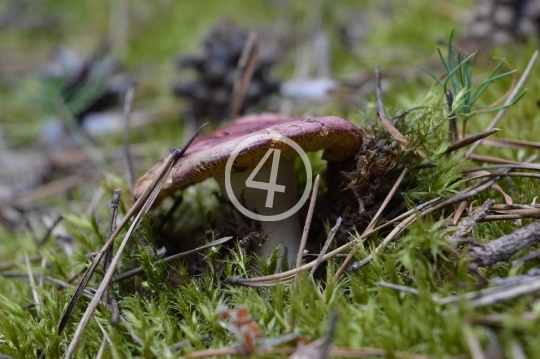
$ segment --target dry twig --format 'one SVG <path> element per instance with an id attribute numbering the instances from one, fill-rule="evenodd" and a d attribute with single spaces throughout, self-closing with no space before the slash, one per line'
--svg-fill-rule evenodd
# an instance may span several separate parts
<path id="1" fill-rule="evenodd" d="M 435 205 L 418 214 L 418 216 L 423 216 L 445 207 L 468 199 L 486 189 L 491 187 L 500 177 L 496 177 L 496 178 L 482 182 L 467 188 L 459 194 Z M 416 214 L 413 214 L 401 222 L 379 245 L 374 252 L 376 253 L 382 249 L 396 237 L 399 233 L 416 220 Z M 357 270 L 361 268 L 371 261 L 373 257 L 373 252 L 361 261 L 353 263 L 350 267 L 351 271 Z M 501 170 L 502 173 L 510 171 L 512 168 Z M 529 157 L 526 161 L 530 161 Z"/>
<path id="2" fill-rule="evenodd" d="M 34 302 L 36 309 L 38 322 L 40 317 L 39 313 L 40 309 L 40 297 L 37 291 L 30 263 L 27 253 L 25 253 L 25 261 L 28 273 L 28 277 Z"/>
<path id="3" fill-rule="evenodd" d="M 42 239 L 38 242 L 38 246 L 43 246 L 49 238 L 57 225 L 63 220 L 63 216 L 61 215 L 59 215 L 54 221 L 47 229 L 46 233 L 43 235 Z"/>
<path id="4" fill-rule="evenodd" d="M 520 148 L 526 149 L 530 148 L 531 149 L 540 149 L 540 143 L 536 142 L 509 139 L 491 138 L 486 138 L 483 142 L 484 145 L 499 147 L 515 148 L 522 149 Z"/>
<path id="5" fill-rule="evenodd" d="M 531 71 L 537 60 L 539 53 L 537 49 L 533 55 L 519 81 L 514 89 L 505 102 L 505 105 L 508 106 L 513 102 L 520 92 L 526 81 Z M 489 125 L 486 130 L 490 130 L 496 127 L 499 122 L 502 118 L 508 109 L 508 107 L 505 107 L 499 111 L 496 116 Z M 483 140 L 480 140 L 473 145 L 469 150 L 466 155 L 470 157 L 478 147 L 482 144 Z"/>
<path id="6" fill-rule="evenodd" d="M 469 325 L 465 325 L 464 330 L 472 359 L 487 359 L 483 352 L 482 347 L 478 338 L 476 334 L 473 330 Z"/>
<path id="7" fill-rule="evenodd" d="M 317 176 L 314 182 L 313 187 L 311 199 L 306 219 L 303 231 L 300 245 L 296 260 L 296 268 L 300 267 L 302 262 L 303 254 L 306 244 L 313 215 L 317 197 L 318 190 L 320 179 L 320 175 Z"/>
<path id="8" fill-rule="evenodd" d="M 534 222 L 498 239 L 489 242 L 484 244 L 476 244 L 469 250 L 468 254 L 476 265 L 483 267 L 489 267 L 498 262 L 507 260 L 520 250 L 534 245 L 540 242 L 540 219 Z"/>
<path id="9" fill-rule="evenodd" d="M 255 32 L 251 32 L 245 45 L 238 63 L 236 80 L 234 84 L 233 93 L 231 100 L 230 119 L 231 121 L 235 120 L 239 113 L 249 84 L 254 72 L 260 48 L 260 43 Z"/>
<path id="10" fill-rule="evenodd" d="M 23 264 L 18 260 L 12 260 L 14 261 L 7 262 L 3 264 L 0 264 L 0 273 L 8 270 Z M 30 262 L 34 262 L 41 261 L 43 257 L 41 254 L 37 254 L 33 255 L 28 257 L 28 258 Z M 61 251 L 61 247 L 57 247 L 52 250 L 56 253 Z"/>
<path id="11" fill-rule="evenodd" d="M 110 247 L 118 234 L 123 228 L 131 217 L 137 213 L 133 222 L 126 234 L 111 264 L 95 294 L 78 326 L 71 343 L 65 355 L 66 358 L 71 358 L 74 353 L 77 346 L 82 337 L 82 334 L 94 312 L 103 294 L 108 286 L 121 255 L 131 235 L 142 219 L 142 216 L 148 212 L 157 196 L 176 160 L 181 157 L 204 126 L 203 124 L 190 140 L 182 149 L 174 148 L 171 153 L 164 162 L 160 172 L 153 180 L 127 214 L 124 219 L 111 236 L 107 242 L 96 256 L 92 264 L 87 271 L 59 325 L 59 334 L 65 327 L 70 315 L 74 308 L 82 291 L 86 286 L 95 269 L 104 255 L 106 250 Z"/>
<path id="12" fill-rule="evenodd" d="M 489 136 L 500 131 L 497 127 L 492 129 L 488 130 L 472 135 L 466 137 L 460 140 L 456 139 L 448 148 L 445 153 L 450 153 L 464 147 L 476 142 Z M 457 132 L 457 126 L 456 129 Z"/>
<path id="13" fill-rule="evenodd" d="M 225 237 L 220 239 L 210 242 L 204 245 L 194 249 L 184 252 L 167 257 L 153 262 L 153 265 L 158 266 L 162 264 L 169 263 L 173 262 L 179 259 L 192 254 L 197 253 L 205 249 L 225 243 L 234 237 Z M 137 267 L 137 268 L 121 274 L 113 278 L 111 282 L 118 282 L 134 276 L 140 274 L 144 273 L 144 267 Z"/>
<path id="14" fill-rule="evenodd" d="M 132 190 L 135 184 L 135 178 L 134 171 L 133 162 L 131 154 L 129 138 L 130 120 L 130 115 L 131 113 L 135 95 L 135 86 L 133 83 L 126 91 L 124 106 L 124 132 L 123 141 L 124 157 L 126 174 L 126 178 L 128 187 Z"/>
<path id="15" fill-rule="evenodd" d="M 494 314 L 490 314 L 484 315 L 474 316 L 468 320 L 472 324 L 488 326 L 492 327 L 503 328 L 513 316 L 509 314 L 496 313 Z M 528 321 L 536 321 L 539 319 L 539 315 L 534 312 L 525 312 L 520 315 L 519 319 L 522 319 Z"/>
<path id="16" fill-rule="evenodd" d="M 385 117 L 384 106 L 382 94 L 381 83 L 381 74 L 380 67 L 377 65 L 375 68 L 376 88 L 376 95 L 377 99 L 378 111 L 381 115 L 383 117 Z"/>
<path id="17" fill-rule="evenodd" d="M 398 188 L 408 171 L 408 167 L 405 167 L 387 195 L 385 199 L 381 205 L 378 209 L 376 214 L 368 225 L 364 233 L 369 232 L 373 229 L 383 211 L 393 197 Z M 339 269 L 334 276 L 333 281 L 336 282 L 344 272 L 348 266 L 353 257 L 356 252 L 356 247 L 354 247 L 349 253 Z"/>
<path id="18" fill-rule="evenodd" d="M 322 258 L 326 253 L 340 225 L 341 225 L 342 219 L 343 218 L 339 217 L 336 222 L 335 226 L 330 230 L 328 234 L 327 239 L 321 250 L 309 275 L 309 276 L 312 280 L 317 269 L 322 259 Z"/>
<path id="19" fill-rule="evenodd" d="M 107 240 L 109 239 L 116 228 L 116 224 L 118 208 L 120 199 L 121 191 L 120 189 L 115 189 L 113 195 L 111 203 L 111 212 L 109 218 L 108 227 Z M 106 252 L 103 265 L 104 273 L 108 270 L 113 254 L 113 248 L 111 245 Z M 109 294 L 108 290 L 106 290 L 103 297 L 103 301 L 110 302 L 109 298 Z"/>
<path id="20" fill-rule="evenodd" d="M 453 109 L 454 97 L 451 91 L 447 89 L 446 94 L 447 105 L 449 117 L 449 141 L 453 146 L 459 139 L 457 124 L 457 116 Z M 449 152 L 451 151 L 446 151 Z"/>
<path id="21" fill-rule="evenodd" d="M 495 200 L 489 199 L 483 204 L 483 206 L 472 211 L 470 211 L 469 217 L 462 219 L 457 225 L 457 230 L 451 238 L 456 240 L 460 240 L 466 238 L 476 225 L 479 221 L 486 217 L 487 213 L 491 207 L 495 204 Z"/>
<path id="22" fill-rule="evenodd" d="M 297 344 L 297 349 L 288 359 L 327 359 L 329 356 L 330 345 L 334 336 L 336 326 L 338 317 L 338 313 L 335 308 L 331 313 L 327 332 L 324 337 L 306 345 L 299 340 Z"/>
<path id="23" fill-rule="evenodd" d="M 299 267 L 288 271 L 262 277 L 248 278 L 229 277 L 225 279 L 227 283 L 249 286 L 259 286 L 261 287 L 274 285 L 294 279 L 297 273 L 310 269 L 315 265 L 316 261 L 312 261 Z M 323 262 L 334 257 L 344 251 L 364 240 L 371 235 L 383 229 L 388 227 L 397 222 L 418 211 L 422 211 L 435 205 L 442 199 L 440 198 L 435 198 L 410 210 L 370 231 L 363 234 L 358 238 L 335 249 L 322 257 L 321 262 Z"/>
<path id="24" fill-rule="evenodd" d="M 387 350 L 376 348 L 355 348 L 337 347 L 331 346 L 329 349 L 329 355 L 345 358 L 368 358 L 377 357 L 388 358 L 390 354 Z M 187 359 L 204 358 L 216 356 L 237 355 L 241 355 L 241 352 L 236 348 L 220 348 L 218 349 L 208 349 L 192 352 L 183 357 Z M 296 348 L 290 347 L 281 347 L 279 348 L 273 348 L 257 352 L 257 354 L 276 355 L 293 354 L 296 350 Z M 401 351 L 395 351 L 391 354 L 396 358 L 403 359 L 430 359 L 427 356 L 420 354 Z"/>

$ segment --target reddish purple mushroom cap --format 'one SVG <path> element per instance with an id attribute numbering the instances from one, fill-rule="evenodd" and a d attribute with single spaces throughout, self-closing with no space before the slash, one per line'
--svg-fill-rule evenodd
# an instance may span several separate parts
<path id="1" fill-rule="evenodd" d="M 281 135 L 294 141 L 306 152 L 324 150 L 323 159 L 339 162 L 352 155 L 362 144 L 363 132 L 350 122 L 342 118 L 331 116 L 300 119 L 265 113 L 258 115 L 250 115 L 239 119 L 199 139 L 190 146 L 184 155 L 177 161 L 163 187 L 159 197 L 162 198 L 177 190 L 209 178 L 224 175 L 227 161 L 237 146 L 250 136 L 261 135 L 275 135 L 276 139 L 271 136 L 253 137 L 254 141 L 237 155 L 232 168 L 233 172 L 242 172 L 256 165 L 267 151 L 271 148 L 278 148 L 282 150 L 281 158 L 286 160 L 295 158 L 298 154 L 294 150 L 276 138 Z M 134 195 L 137 199 L 153 179 L 161 166 L 163 159 L 140 178 L 135 187 Z"/>

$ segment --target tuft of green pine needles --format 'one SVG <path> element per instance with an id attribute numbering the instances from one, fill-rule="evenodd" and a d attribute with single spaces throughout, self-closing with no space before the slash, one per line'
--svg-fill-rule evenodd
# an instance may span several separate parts
<path id="1" fill-rule="evenodd" d="M 450 91 L 453 96 L 455 112 L 465 121 L 476 115 L 489 113 L 498 111 L 511 106 L 518 102 L 527 91 L 522 91 L 511 103 L 498 106 L 486 106 L 474 107 L 475 104 L 490 85 L 505 78 L 513 75 L 518 71 L 514 69 L 503 73 L 498 73 L 502 66 L 506 63 L 506 59 L 501 59 L 486 78 L 476 86 L 473 82 L 473 63 L 476 56 L 476 52 L 469 55 L 462 54 L 461 48 L 456 52 L 453 43 L 453 30 L 449 37 L 446 58 L 439 47 L 437 50 L 442 63 L 447 72 L 442 79 L 425 67 L 420 64 L 416 64 L 430 76 L 443 88 L 444 92 Z"/>

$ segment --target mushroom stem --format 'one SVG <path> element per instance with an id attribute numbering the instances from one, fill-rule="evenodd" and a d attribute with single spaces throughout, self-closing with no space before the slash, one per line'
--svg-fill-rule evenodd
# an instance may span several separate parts
<path id="1" fill-rule="evenodd" d="M 238 200 L 245 208 L 254 213 L 267 216 L 281 214 L 294 207 L 298 200 L 296 185 L 294 166 L 294 160 L 289 160 L 280 162 L 275 184 L 286 187 L 284 192 L 274 192 L 273 195 L 272 207 L 266 207 L 267 203 L 268 191 L 255 188 L 247 187 L 246 182 L 254 169 L 251 168 L 243 172 L 231 173 L 231 186 L 235 196 Z M 268 241 L 263 244 L 257 254 L 266 257 L 275 248 L 280 244 L 283 248 L 287 256 L 289 263 L 293 263 L 299 250 L 300 240 L 300 228 L 297 214 L 290 215 L 290 217 L 275 221 L 260 221 L 261 229 L 268 237 Z M 253 180 L 263 183 L 269 183 L 271 176 L 271 167 L 263 166 L 255 176 Z M 223 196 L 228 200 L 230 199 L 225 187 L 225 177 L 216 178 Z"/>

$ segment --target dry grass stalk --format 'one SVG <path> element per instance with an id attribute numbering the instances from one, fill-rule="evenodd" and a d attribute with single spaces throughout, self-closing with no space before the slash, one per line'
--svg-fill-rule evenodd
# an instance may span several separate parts
<path id="1" fill-rule="evenodd" d="M 473 307 L 480 307 L 503 301 L 512 299 L 535 291 L 540 288 L 540 277 L 536 276 L 524 276 L 516 281 L 508 281 L 496 286 L 483 289 L 476 291 L 440 298 L 438 301 L 440 305 L 445 305 L 458 303 L 462 300 L 468 300 Z"/>
<path id="2" fill-rule="evenodd" d="M 135 183 L 135 178 L 133 162 L 131 152 L 129 139 L 130 121 L 130 117 L 133 105 L 135 94 L 136 87 L 133 83 L 126 91 L 124 106 L 124 129 L 123 144 L 125 167 L 126 177 L 126 181 L 129 188 L 133 190 Z"/>
<path id="3" fill-rule="evenodd" d="M 472 359 L 487 359 L 483 350 L 480 342 L 476 334 L 472 328 L 468 325 L 465 325 L 463 329 L 464 330 L 468 345 L 471 356 Z"/>
<path id="4" fill-rule="evenodd" d="M 462 191 L 458 194 L 439 203 L 434 206 L 429 208 L 423 215 L 430 213 L 448 206 L 468 199 L 488 188 L 489 188 L 500 179 L 503 174 L 510 172 L 514 167 L 510 166 L 508 167 L 505 166 L 496 173 L 501 175 L 487 180 L 481 181 L 468 187 Z M 528 162 L 532 161 L 537 156 L 530 156 L 524 160 L 521 164 L 524 165 Z"/>
<path id="5" fill-rule="evenodd" d="M 104 358 L 103 357 L 107 343 L 107 342 L 104 336 L 101 343 L 95 358 L 98 359 Z"/>
<path id="6" fill-rule="evenodd" d="M 540 149 L 540 143 L 536 142 L 517 140 L 508 139 L 490 138 L 486 138 L 483 142 L 484 145 L 499 147 L 515 148 L 522 149 Z"/>
<path id="7" fill-rule="evenodd" d="M 133 328 L 129 323 L 124 317 L 120 316 L 120 321 L 121 319 L 122 324 L 128 332 L 135 343 L 137 343 L 140 347 L 144 347 L 145 343 L 144 342 L 135 332 Z"/>
<path id="8" fill-rule="evenodd" d="M 306 345 L 300 341 L 297 342 L 297 349 L 288 359 L 326 359 L 329 357 L 329 353 L 330 345 L 334 336 L 338 317 L 338 313 L 336 309 L 333 309 L 330 315 L 328 329 L 325 336 Z"/>
<path id="9" fill-rule="evenodd" d="M 500 131 L 500 129 L 496 128 L 492 128 L 494 129 L 484 131 L 473 135 L 468 136 L 460 140 L 458 140 L 452 143 L 448 148 L 445 153 L 450 153 L 457 150 L 476 142 L 489 136 L 495 133 Z"/>
<path id="10" fill-rule="evenodd" d="M 452 145 L 459 141 L 459 135 L 457 125 L 457 114 L 453 110 L 454 97 L 451 91 L 447 90 L 445 94 L 449 116 L 449 141 Z"/>
<path id="11" fill-rule="evenodd" d="M 519 215 L 526 218 L 536 218 L 540 216 L 540 208 L 509 208 L 505 209 L 492 209 L 492 212 L 499 214 L 508 214 Z"/>
<path id="12" fill-rule="evenodd" d="M 303 231 L 300 245 L 296 260 L 296 268 L 300 267 L 302 262 L 303 255 L 305 248 L 309 231 L 311 224 L 316 202 L 319 184 L 320 182 L 320 175 L 317 175 L 315 180 L 313 186 L 312 194 L 308 211 Z"/>
<path id="13" fill-rule="evenodd" d="M 511 262 L 512 266 L 518 265 L 519 264 L 524 263 L 530 260 L 540 258 L 540 250 L 536 250 L 529 253 L 524 256 L 517 259 Z"/>
<path id="14" fill-rule="evenodd" d="M 527 355 L 525 353 L 525 349 L 524 351 L 523 347 L 519 341 L 515 339 L 513 339 L 511 348 L 512 356 L 515 359 L 528 359 Z"/>
<path id="15" fill-rule="evenodd" d="M 479 222 L 491 222 L 505 220 L 514 220 L 525 219 L 536 218 L 540 218 L 537 213 L 535 216 L 524 216 L 516 214 L 507 214 L 505 215 L 487 215 Z"/>
<path id="16" fill-rule="evenodd" d="M 128 230 L 102 281 L 81 320 L 76 330 L 71 343 L 66 353 L 65 358 L 71 358 L 75 352 L 77 346 L 82 337 L 83 333 L 108 286 L 121 255 L 130 237 L 142 219 L 142 216 L 147 213 L 153 203 L 165 181 L 174 163 L 179 156 L 180 150 L 176 149 L 169 156 L 164 163 L 161 173 L 157 177 L 154 186 L 150 186 L 151 190 L 146 196 L 142 196 L 135 204 L 134 207 L 139 207 L 137 215 Z M 85 275 L 85 281 L 81 282 L 83 288 L 86 286 L 95 268 L 108 249 L 115 237 L 111 235 L 111 238 L 98 253 L 88 271 L 89 275 Z M 67 323 L 69 316 L 73 310 L 78 298 L 75 295 L 72 301 L 66 313 L 60 322 L 59 331 L 63 329 Z M 143 202 L 139 201 L 142 197 Z M 122 224 L 118 228 L 122 228 Z"/>
<path id="17" fill-rule="evenodd" d="M 536 291 L 540 290 L 540 278 L 532 276 L 530 280 L 525 280 L 513 285 L 509 286 L 505 286 L 499 290 L 495 290 L 494 293 L 487 294 L 478 296 L 470 302 L 472 307 L 477 308 L 486 306 L 505 301 L 536 292 Z"/>
<path id="18" fill-rule="evenodd" d="M 495 201 L 489 198 L 482 206 L 469 210 L 469 216 L 461 220 L 457 225 L 457 231 L 453 234 L 452 239 L 460 240 L 466 238 L 476 225 L 481 220 L 486 217 L 487 213 L 490 209 L 495 203 Z M 454 216 L 454 221 L 456 219 Z"/>
<path id="19" fill-rule="evenodd" d="M 19 260 L 12 260 L 14 261 L 7 262 L 3 264 L 0 264 L 0 273 L 9 270 L 22 264 Z M 37 254 L 33 255 L 28 257 L 28 258 L 30 262 L 34 262 L 41 261 L 43 257 L 41 254 Z M 57 247 L 52 250 L 56 253 L 61 251 L 62 249 L 59 247 Z"/>
<path id="20" fill-rule="evenodd" d="M 359 262 L 354 262 L 350 265 L 349 270 L 352 271 L 356 271 L 360 269 L 370 262 L 373 259 L 374 255 L 381 251 L 383 249 L 409 225 L 413 223 L 418 217 L 417 214 L 413 214 L 408 217 L 396 226 L 385 238 L 376 248 L 374 252 L 370 254 Z"/>
<path id="21" fill-rule="evenodd" d="M 387 195 L 385 199 L 379 208 L 377 212 L 371 221 L 368 225 L 364 233 L 372 231 L 378 220 L 383 211 L 393 197 L 398 188 L 408 171 L 408 167 L 405 167 L 400 175 Z M 356 252 L 356 247 L 354 247 L 349 253 L 347 257 L 343 263 L 334 276 L 333 280 L 336 282 L 341 276 L 344 272 L 348 266 L 353 257 Z"/>
<path id="22" fill-rule="evenodd" d="M 35 279 L 36 277 L 40 278 L 42 277 L 44 281 L 49 282 L 55 284 L 60 288 L 75 288 L 75 286 L 66 281 L 60 280 L 60 279 L 45 275 L 38 274 L 34 274 L 31 276 Z M 5 272 L 1 275 L 6 278 L 12 278 L 29 279 L 29 277 L 28 273 L 14 272 Z M 91 294 L 90 290 L 89 292 L 88 290 L 87 294 Z"/>
<path id="23" fill-rule="evenodd" d="M 341 225 L 342 219 L 343 218 L 339 217 L 336 222 L 335 226 L 330 230 L 328 234 L 327 239 L 321 250 L 309 275 L 310 278 L 313 279 L 315 271 L 316 271 L 322 259 L 322 258 L 326 253 L 340 225 Z"/>
<path id="24" fill-rule="evenodd" d="M 372 348 L 351 348 L 331 346 L 328 352 L 329 356 L 347 358 L 367 358 L 378 357 L 387 358 L 391 353 L 384 349 Z M 239 355 L 241 354 L 237 348 L 220 348 L 218 349 L 206 349 L 189 353 L 182 357 L 186 359 L 204 358 L 217 356 Z M 293 354 L 296 350 L 296 348 L 290 347 L 282 347 L 278 348 L 274 348 L 260 352 L 257 354 L 272 355 L 280 355 Z M 429 357 L 421 354 L 398 351 L 392 353 L 393 357 L 401 359 L 429 359 Z"/>
<path id="25" fill-rule="evenodd" d="M 120 189 L 115 189 L 113 195 L 111 203 L 111 212 L 109 217 L 107 239 L 109 239 L 116 228 L 116 224 L 118 208 L 120 199 L 121 191 Z M 103 265 L 104 272 L 108 271 L 113 254 L 113 248 L 111 245 L 106 252 Z M 108 290 L 106 290 L 103 297 L 103 301 L 110 302 L 109 298 L 109 294 Z"/>
<path id="26" fill-rule="evenodd" d="M 260 48 L 260 42 L 257 38 L 257 34 L 255 32 L 251 32 L 245 45 L 238 63 L 237 74 L 235 81 L 231 101 L 230 119 L 232 121 L 236 119 L 239 113 L 249 84 L 253 75 L 257 61 Z"/>
<path id="27" fill-rule="evenodd" d="M 466 208 L 468 203 L 467 201 L 462 201 L 459 205 L 453 217 L 452 225 L 457 225 L 459 219 L 462 215 Z"/>
<path id="28" fill-rule="evenodd" d="M 514 203 L 512 198 L 497 184 L 493 184 L 490 188 L 495 191 L 499 193 L 504 197 L 505 201 L 508 206 L 512 206 L 513 204 Z"/>
<path id="29" fill-rule="evenodd" d="M 435 211 L 470 198 L 484 190 L 491 187 L 500 177 L 499 177 L 473 185 L 467 188 L 459 194 L 441 202 L 437 199 L 431 202 L 429 206 L 418 215 L 422 216 Z M 231 283 L 245 285 L 249 285 L 264 286 L 264 282 L 269 281 L 271 283 L 277 280 L 282 280 L 303 270 L 312 268 L 314 261 L 296 269 L 270 276 L 255 278 L 248 278 L 244 279 L 236 278 L 228 278 L 227 280 Z M 413 209 L 370 232 L 364 234 L 358 239 L 364 239 L 368 236 L 407 216 L 409 216 L 394 229 L 377 248 L 376 252 L 383 248 L 398 234 L 408 225 L 415 221 L 416 214 L 410 215 L 416 210 Z M 351 242 L 338 248 L 322 258 L 326 260 L 339 253 L 356 242 Z M 362 267 L 372 259 L 372 254 L 360 262 L 357 262 L 354 269 L 358 269 Z M 512 167 L 500 171 L 503 173 L 509 171 Z M 530 161 L 530 158 L 525 160 Z"/>
<path id="30" fill-rule="evenodd" d="M 78 173 L 43 185 L 34 189 L 30 192 L 26 192 L 12 199 L 9 205 L 18 208 L 30 206 L 37 201 L 52 197 L 63 193 L 71 189 L 79 187 L 91 182 L 99 180 L 103 177 L 102 171 L 94 169 L 82 173 Z M 123 163 L 119 162 L 111 165 L 107 170 L 108 172 L 119 173 L 123 170 Z"/>
<path id="31" fill-rule="evenodd" d="M 468 176 L 468 180 L 472 180 L 482 178 L 491 177 L 495 177 L 499 176 L 504 177 L 514 177 L 535 178 L 540 179 L 540 174 L 524 172 L 510 172 L 503 174 L 498 174 L 492 173 L 485 171 L 476 171 L 478 172 L 474 172 L 468 173 L 473 176 Z"/>
<path id="32" fill-rule="evenodd" d="M 409 141 L 405 136 L 400 133 L 398 129 L 391 124 L 382 114 L 378 113 L 378 116 L 381 121 L 383 125 L 394 139 L 399 143 L 402 150 L 405 150 Z M 414 153 L 423 159 L 425 159 L 428 157 L 421 151 L 417 151 Z"/>
<path id="33" fill-rule="evenodd" d="M 378 111 L 384 119 L 385 118 L 384 105 L 382 93 L 381 82 L 381 74 L 380 67 L 377 65 L 375 68 L 376 89 L 376 93 L 378 110 Z"/>
<path id="34" fill-rule="evenodd" d="M 225 243 L 234 237 L 225 237 L 220 239 L 210 242 L 204 245 L 194 249 L 184 252 L 167 257 L 153 262 L 153 265 L 158 266 L 162 264 L 173 262 L 179 260 L 179 259 L 192 254 L 197 253 L 205 249 Z M 121 274 L 113 278 L 112 281 L 114 283 L 144 273 L 144 267 L 137 267 L 137 268 Z"/>
<path id="35" fill-rule="evenodd" d="M 50 237 L 56 226 L 63 220 L 63 216 L 61 215 L 59 215 L 47 229 L 47 230 L 41 239 L 41 240 L 38 241 L 38 245 L 39 247 L 43 246 Z"/>
<path id="36" fill-rule="evenodd" d="M 471 155 L 469 158 L 476 161 L 481 162 L 496 164 L 505 165 L 523 165 L 523 163 L 515 161 L 503 159 L 501 158 L 482 155 Z M 475 170 L 478 170 L 494 168 L 503 168 L 505 167 L 489 166 L 485 166 L 483 167 L 479 167 L 465 170 L 465 172 L 471 172 Z M 540 169 L 540 164 L 528 164 L 524 169 Z"/>
<path id="37" fill-rule="evenodd" d="M 295 277 L 296 274 L 302 271 L 310 269 L 315 265 L 316 261 L 312 261 L 297 268 L 287 271 L 267 276 L 250 278 L 227 277 L 225 281 L 232 284 L 261 287 L 273 285 L 291 280 Z M 420 205 L 389 221 L 370 231 L 363 234 L 356 240 L 347 243 L 330 252 L 322 257 L 321 262 L 323 262 L 334 257 L 344 251 L 352 247 L 358 243 L 358 241 L 362 241 L 371 235 L 405 218 L 418 211 L 422 211 L 435 205 L 442 199 L 436 198 L 432 200 Z"/>
<path id="38" fill-rule="evenodd" d="M 111 236 L 107 242 L 96 256 L 92 264 L 87 271 L 78 289 L 60 323 L 59 328 L 60 334 L 65 327 L 70 315 L 74 308 L 78 300 L 77 294 L 85 288 L 93 272 L 104 255 L 106 250 L 111 246 L 118 234 L 123 228 L 131 217 L 137 213 L 120 246 L 95 294 L 77 328 L 71 343 L 66 353 L 65 358 L 71 358 L 74 353 L 77 346 L 82 337 L 82 333 L 88 324 L 100 300 L 109 284 L 122 253 L 129 239 L 143 217 L 151 207 L 157 196 L 176 160 L 182 156 L 185 151 L 191 144 L 195 138 L 205 125 L 202 125 L 187 144 L 182 149 L 174 148 L 165 161 L 160 172 L 132 207 L 124 219 Z"/>
<path id="39" fill-rule="evenodd" d="M 512 92 L 505 101 L 505 105 L 510 105 L 514 101 L 521 91 L 535 64 L 538 58 L 539 52 L 540 51 L 536 50 L 533 55 L 519 81 Z M 496 116 L 489 125 L 486 130 L 490 130 L 496 127 L 499 122 L 503 117 L 508 109 L 508 107 L 505 107 L 499 111 Z M 473 145 L 466 154 L 469 158 L 482 143 L 483 139 L 473 144 Z"/>
<path id="40" fill-rule="evenodd" d="M 94 319 L 101 331 L 103 335 L 103 339 L 97 354 L 96 357 L 97 358 L 103 357 L 104 352 L 106 347 L 107 342 L 111 348 L 115 348 L 114 347 L 113 343 L 104 327 L 102 325 L 97 317 L 95 315 Z"/>
<path id="41" fill-rule="evenodd" d="M 28 277 L 34 302 L 36 308 L 37 316 L 39 319 L 40 303 L 40 297 L 37 291 L 31 266 L 27 253 L 25 253 L 25 261 L 28 273 Z"/>
<path id="42" fill-rule="evenodd" d="M 427 214 L 443 208 L 450 205 L 466 200 L 488 188 L 490 188 L 501 177 L 496 177 L 496 178 L 482 182 L 467 188 L 459 194 L 448 199 L 438 204 L 433 206 L 418 214 L 418 216 L 424 216 Z M 416 220 L 416 214 L 413 214 L 398 225 L 394 229 L 379 245 L 376 249 L 375 254 L 381 250 L 396 237 L 399 233 Z M 353 263 L 350 267 L 350 271 L 358 270 L 371 261 L 373 257 L 373 252 L 361 261 Z M 514 167 L 511 167 L 501 170 L 502 173 L 510 171 Z M 530 158 L 525 160 L 527 161 L 531 159 Z"/>
<path id="43" fill-rule="evenodd" d="M 489 314 L 485 315 L 475 316 L 469 319 L 470 324 L 489 326 L 492 327 L 503 328 L 512 316 L 508 314 L 497 313 L 495 314 Z M 539 315 L 534 312 L 525 312 L 521 314 L 520 319 L 528 321 L 536 321 L 539 319 Z"/>

